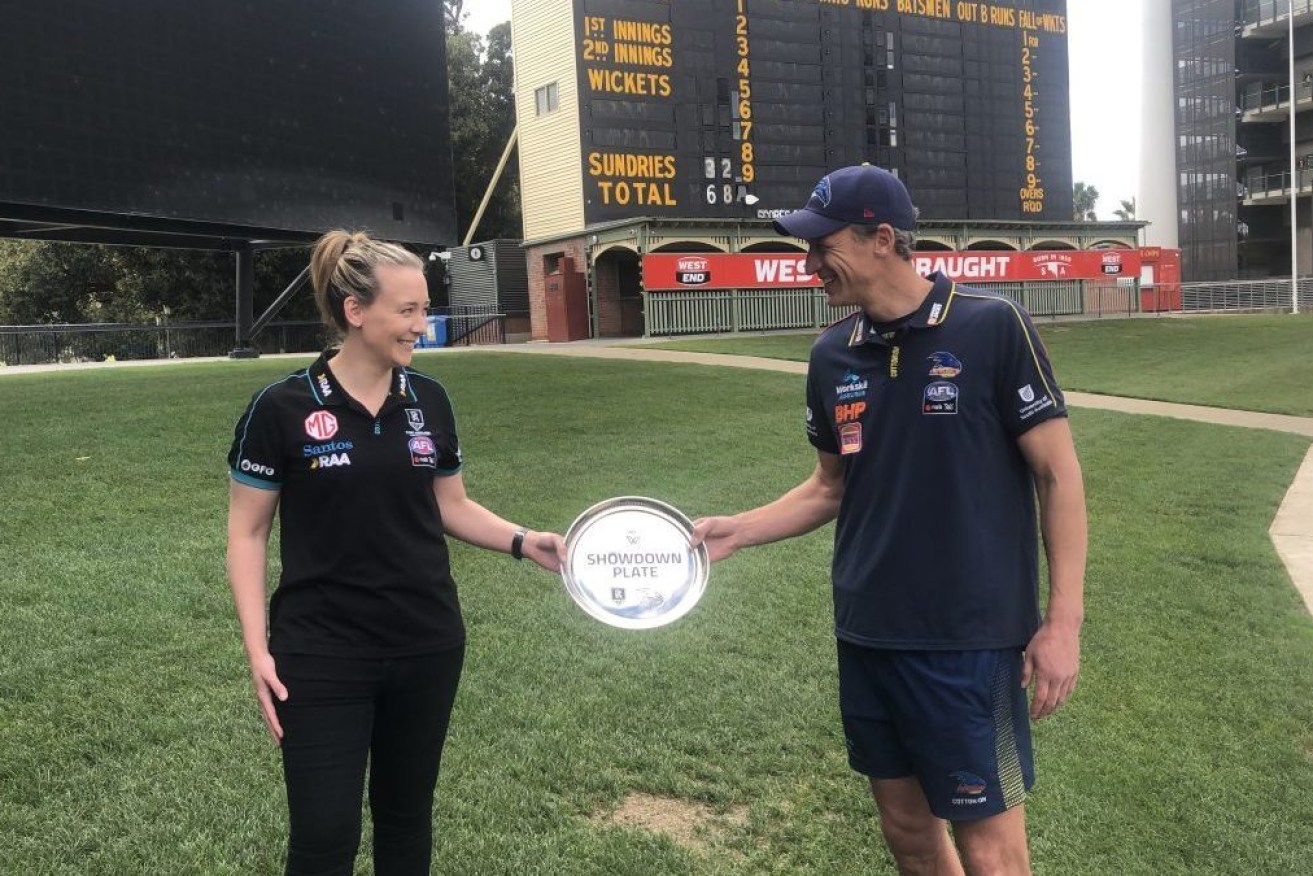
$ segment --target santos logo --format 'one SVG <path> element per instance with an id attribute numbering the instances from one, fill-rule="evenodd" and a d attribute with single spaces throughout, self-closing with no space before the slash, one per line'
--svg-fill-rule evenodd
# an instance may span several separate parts
<path id="1" fill-rule="evenodd" d="M 242 471 L 271 477 L 275 475 L 275 470 L 271 467 L 247 459 L 243 459 L 240 464 L 240 468 Z"/>
<path id="2" fill-rule="evenodd" d="M 338 453 L 336 454 L 322 455 L 312 459 L 310 466 L 310 470 L 314 470 L 351 465 L 350 457 L 348 453 Z"/>

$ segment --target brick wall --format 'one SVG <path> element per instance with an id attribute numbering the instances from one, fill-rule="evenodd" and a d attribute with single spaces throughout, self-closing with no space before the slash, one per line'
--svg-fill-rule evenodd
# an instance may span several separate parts
<path id="1" fill-rule="evenodd" d="M 613 259 L 601 258 L 595 266 L 595 294 L 598 337 L 618 337 L 622 335 L 621 324 L 621 312 L 619 298 L 619 281 L 617 265 Z"/>
<path id="2" fill-rule="evenodd" d="M 531 330 L 532 341 L 546 341 L 548 337 L 548 328 L 545 289 L 545 259 L 550 256 L 560 255 L 573 260 L 574 269 L 581 271 L 586 270 L 585 238 L 579 237 L 532 247 L 526 249 Z"/>

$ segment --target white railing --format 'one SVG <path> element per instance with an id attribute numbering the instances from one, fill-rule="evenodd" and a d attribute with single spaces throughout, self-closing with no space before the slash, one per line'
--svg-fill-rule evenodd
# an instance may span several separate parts
<path id="1" fill-rule="evenodd" d="M 1270 279 L 1266 280 L 1202 282 L 1181 284 L 1181 310 L 1188 312 L 1213 311 L 1290 311 L 1292 307 L 1292 290 L 1290 279 Z M 1302 278 L 1297 281 L 1300 311 L 1305 313 L 1313 304 L 1313 278 Z"/>
<path id="2" fill-rule="evenodd" d="M 806 288 L 765 290 L 690 290 L 645 292 L 645 331 L 651 336 L 820 328 L 852 313 L 851 309 L 827 306 L 823 290 Z M 976 284 L 1020 303 L 1036 318 L 1049 318 L 1077 315 L 1127 315 L 1140 312 L 1139 287 L 1080 281 Z"/>
<path id="3" fill-rule="evenodd" d="M 851 308 L 836 308 L 826 305 L 824 292 L 820 289 L 805 288 L 799 289 L 745 290 L 677 290 L 645 293 L 646 334 L 657 336 L 684 334 L 817 328 L 842 318 L 851 312 Z"/>

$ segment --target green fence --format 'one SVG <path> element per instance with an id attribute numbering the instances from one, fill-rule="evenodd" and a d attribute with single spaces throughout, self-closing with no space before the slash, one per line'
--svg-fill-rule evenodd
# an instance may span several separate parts
<path id="1" fill-rule="evenodd" d="M 852 309 L 828 306 L 821 288 L 745 290 L 682 290 L 645 292 L 646 333 L 651 336 L 745 332 L 816 328 L 829 324 L 849 314 Z M 1003 295 L 1021 304 L 1036 318 L 1082 315 L 1123 315 L 1140 312 L 1138 286 L 1120 286 L 1082 281 L 974 284 Z"/>

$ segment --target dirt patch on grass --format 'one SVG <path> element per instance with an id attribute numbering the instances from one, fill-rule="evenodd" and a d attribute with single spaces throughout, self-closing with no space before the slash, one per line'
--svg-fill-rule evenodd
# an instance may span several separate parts
<path id="1" fill-rule="evenodd" d="M 630 795 L 614 811 L 594 813 L 590 820 L 595 824 L 611 826 L 634 827 L 665 835 L 683 847 L 705 852 L 712 841 L 732 829 L 744 826 L 747 821 L 747 807 L 735 807 L 723 813 L 718 813 L 706 805 L 678 799 L 635 793 Z"/>

